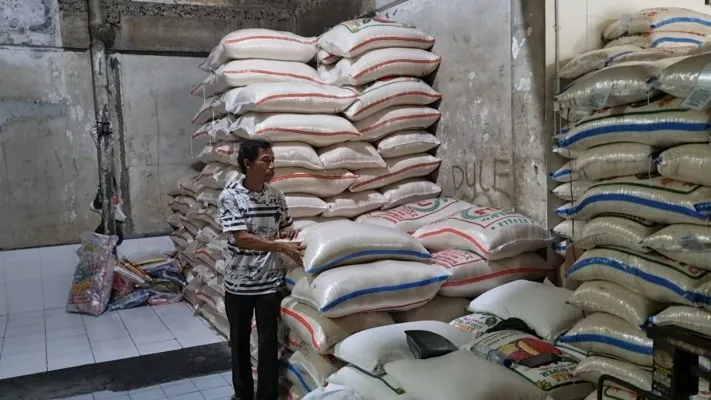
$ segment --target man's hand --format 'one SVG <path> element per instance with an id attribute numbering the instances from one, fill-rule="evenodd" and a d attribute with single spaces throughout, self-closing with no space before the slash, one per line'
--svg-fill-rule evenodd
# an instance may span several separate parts
<path id="1" fill-rule="evenodd" d="M 303 267 L 303 252 L 305 248 L 300 242 L 284 242 L 279 244 L 279 251 L 287 256 L 295 262 L 299 267 Z"/>
<path id="2" fill-rule="evenodd" d="M 281 231 L 279 235 L 280 240 L 281 239 L 292 240 L 296 238 L 298 234 L 298 233 L 295 229 L 291 228 L 287 228 L 287 229 Z"/>

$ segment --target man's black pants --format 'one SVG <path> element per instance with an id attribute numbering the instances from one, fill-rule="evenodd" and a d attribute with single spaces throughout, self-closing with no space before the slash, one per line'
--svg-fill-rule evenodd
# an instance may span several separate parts
<path id="1" fill-rule="evenodd" d="M 258 362 L 257 371 L 258 377 L 257 400 L 278 400 L 279 395 L 278 374 L 278 348 L 277 335 L 280 310 L 281 293 L 251 296 L 226 293 L 225 298 L 226 311 L 230 326 L 230 339 L 232 358 L 232 377 L 236 400 L 254 400 L 254 388 L 250 350 L 251 322 L 255 311 L 258 334 Z"/>

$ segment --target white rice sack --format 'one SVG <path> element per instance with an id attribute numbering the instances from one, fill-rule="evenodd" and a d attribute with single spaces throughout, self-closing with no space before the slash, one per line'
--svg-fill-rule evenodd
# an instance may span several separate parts
<path id="1" fill-rule="evenodd" d="M 633 35 L 654 32 L 685 32 L 694 33 L 700 35 L 707 35 L 711 34 L 711 16 L 684 8 L 666 7 L 664 8 L 649 8 L 630 14 L 626 14 L 605 29 L 603 34 L 603 38 L 609 40 L 617 38 L 624 35 Z"/>
<path id="2" fill-rule="evenodd" d="M 355 126 L 362 136 L 351 140 L 375 141 L 395 132 L 410 130 L 426 129 L 433 125 L 440 118 L 441 114 L 439 111 L 433 108 L 422 106 L 399 106 L 385 109 L 355 123 Z"/>
<path id="3" fill-rule="evenodd" d="M 597 384 L 601 375 L 609 375 L 647 391 L 651 391 L 652 381 L 652 372 L 641 368 L 630 363 L 623 361 L 601 356 L 592 356 L 586 358 L 579 363 L 574 373 L 575 376 L 593 384 Z"/>
<path id="4" fill-rule="evenodd" d="M 333 360 L 319 354 L 305 346 L 289 357 L 287 369 L 287 378 L 293 385 L 302 386 L 306 393 L 310 392 L 317 388 L 326 385 L 326 380 L 329 376 L 337 371 L 340 366 L 337 360 Z"/>
<path id="5" fill-rule="evenodd" d="M 304 255 L 304 269 L 311 274 L 317 274 L 332 268 L 350 264 L 361 264 L 367 262 L 388 259 L 408 261 L 426 261 L 432 257 L 421 244 L 407 234 L 392 228 L 368 225 L 350 221 L 335 221 L 317 225 L 309 229 L 304 238 L 303 243 L 306 247 Z"/>
<path id="6" fill-rule="evenodd" d="M 191 123 L 197 125 L 203 125 L 213 120 L 218 119 L 226 115 L 227 112 L 224 104 L 219 96 L 212 97 L 209 97 L 204 100 L 203 104 L 191 120 Z"/>
<path id="7" fill-rule="evenodd" d="M 328 381 L 330 385 L 339 385 L 347 387 L 354 390 L 364 399 L 391 400 L 410 400 L 412 399 L 399 385 L 396 381 L 387 375 L 379 377 L 375 377 L 360 371 L 357 367 L 349 366 L 345 366 L 337 372 L 329 377 Z"/>
<path id="8" fill-rule="evenodd" d="M 340 170 L 316 171 L 297 168 L 285 168 L 276 170 L 275 176 L 269 184 L 286 194 L 293 193 L 302 193 L 311 194 L 320 197 L 325 197 L 334 196 L 344 192 L 359 176 L 345 170 Z"/>
<path id="9" fill-rule="evenodd" d="M 302 142 L 315 147 L 322 147 L 351 140 L 360 140 L 361 136 L 360 132 L 346 119 L 335 115 L 311 114 L 285 114 L 263 113 L 248 113 L 227 125 L 226 129 L 228 134 L 247 139 L 248 138 L 260 137 L 275 142 Z"/>
<path id="10" fill-rule="evenodd" d="M 662 303 L 694 304 L 697 297 L 694 293 L 695 289 L 711 279 L 711 274 L 692 266 L 685 265 L 663 257 L 650 254 L 646 255 L 636 254 L 625 250 L 608 248 L 596 248 L 585 252 L 568 270 L 567 277 L 577 281 L 605 280 L 617 283 L 654 301 Z"/>
<path id="11" fill-rule="evenodd" d="M 350 336 L 361 331 L 393 324 L 393 320 L 387 312 L 380 312 L 361 313 L 333 319 L 322 316 L 318 311 L 301 303 L 290 297 L 285 297 L 281 303 L 281 316 L 282 320 L 292 332 L 296 333 L 299 338 L 317 352 L 323 354 L 329 353 L 335 345 Z"/>
<path id="12" fill-rule="evenodd" d="M 291 167 L 302 168 L 313 170 L 324 170 L 323 166 L 315 150 L 307 144 L 299 142 L 277 142 L 272 145 L 274 156 L 275 168 L 287 168 Z M 235 156 L 235 162 L 237 157 Z"/>
<path id="13" fill-rule="evenodd" d="M 504 320 L 492 314 L 486 313 L 474 313 L 456 319 L 450 322 L 450 325 L 467 332 L 471 334 L 473 338 L 477 338 L 483 335 L 489 330 Z"/>
<path id="14" fill-rule="evenodd" d="M 566 87 L 556 96 L 555 101 L 565 107 L 586 110 L 596 110 L 638 102 L 649 99 L 650 95 L 647 83 L 649 79 L 657 75 L 662 69 L 679 59 L 677 57 L 651 62 L 632 62 L 615 65 L 586 75 L 578 79 Z"/>
<path id="15" fill-rule="evenodd" d="M 577 180 L 572 182 L 564 183 L 560 185 L 553 189 L 552 193 L 559 198 L 565 201 L 576 201 L 581 198 L 584 194 L 590 187 L 594 185 L 594 182 Z"/>
<path id="16" fill-rule="evenodd" d="M 183 227 L 182 224 L 181 219 L 184 215 L 183 214 L 178 212 L 173 212 L 166 220 L 170 226 L 176 229 L 179 229 Z"/>
<path id="17" fill-rule="evenodd" d="M 624 45 L 633 45 L 644 48 L 660 48 L 691 49 L 702 45 L 710 41 L 707 37 L 691 33 L 679 32 L 653 32 L 640 35 L 623 36 L 611 41 L 604 46 L 606 48 Z"/>
<path id="18" fill-rule="evenodd" d="M 349 142 L 345 143 L 336 144 L 319 149 L 318 154 L 320 161 L 325 169 L 337 169 L 358 170 L 372 168 L 382 168 L 386 167 L 385 161 L 371 144 L 366 142 Z"/>
<path id="19" fill-rule="evenodd" d="M 672 259 L 707 270 L 711 270 L 711 227 L 706 227 L 691 225 L 681 224 L 666 227 L 644 239 L 641 243 L 642 246 L 652 249 Z"/>
<path id="20" fill-rule="evenodd" d="M 585 227 L 587 221 L 573 220 L 565 220 L 555 226 L 552 230 L 553 234 L 559 237 L 570 240 L 575 238 Z"/>
<path id="21" fill-rule="evenodd" d="M 350 193 L 346 192 L 336 196 L 325 199 L 328 208 L 323 212 L 324 217 L 336 217 L 353 218 L 361 215 L 373 210 L 380 208 L 388 202 L 383 195 L 376 191 L 371 190 L 357 193 Z"/>
<path id="22" fill-rule="evenodd" d="M 592 385 L 575 378 L 573 374 L 578 363 L 576 359 L 565 353 L 554 345 L 538 338 L 533 335 L 513 330 L 505 330 L 485 334 L 473 341 L 464 348 L 481 357 L 484 351 L 495 351 L 502 356 L 514 362 L 509 370 L 524 378 L 541 390 L 545 391 L 551 398 L 560 399 L 579 399 L 591 390 Z M 517 364 L 541 354 L 550 354 L 560 357 L 560 361 L 542 366 L 531 368 Z"/>
<path id="23" fill-rule="evenodd" d="M 225 93 L 221 99 L 226 111 L 232 114 L 243 114 L 249 112 L 278 112 L 316 114 L 333 114 L 341 112 L 348 108 L 359 96 L 354 90 L 326 85 L 322 85 L 309 82 L 291 82 L 287 84 L 278 82 L 254 84 L 244 87 L 232 89 Z"/>
<path id="24" fill-rule="evenodd" d="M 569 300 L 570 304 L 583 310 L 588 313 L 605 313 L 613 315 L 622 319 L 635 326 L 642 327 L 646 322 L 648 317 L 661 310 L 663 306 L 637 293 L 631 291 L 625 287 L 616 283 L 604 281 L 589 281 L 583 283 L 573 294 Z"/>
<path id="25" fill-rule="evenodd" d="M 711 53 L 703 53 L 683 58 L 665 68 L 656 75 L 656 79 L 652 83 L 653 87 L 664 92 L 680 98 L 688 98 L 697 87 L 703 87 L 708 85 L 708 79 L 706 72 L 711 61 Z M 699 103 L 700 109 L 707 104 Z M 692 97 L 687 100 L 694 100 Z M 708 41 L 709 37 L 704 39 Z"/>
<path id="26" fill-rule="evenodd" d="M 353 192 L 359 192 L 367 190 L 383 188 L 391 184 L 399 182 L 406 179 L 422 177 L 428 175 L 437 169 L 441 163 L 441 159 L 435 157 L 428 154 L 418 154 L 414 155 L 398 157 L 385 160 L 387 166 L 383 168 L 373 168 L 357 170 L 358 178 L 349 189 Z"/>
<path id="27" fill-rule="evenodd" d="M 428 75 L 436 70 L 440 63 L 441 57 L 431 52 L 419 49 L 394 48 L 371 51 L 355 58 L 344 58 L 333 66 L 323 66 L 319 68 L 320 79 L 327 84 L 338 86 L 348 85 L 353 86 L 360 86 L 386 77 L 399 76 L 420 78 Z"/>
<path id="28" fill-rule="evenodd" d="M 560 70 L 558 76 L 563 79 L 573 79 L 594 71 L 602 69 L 610 65 L 610 61 L 627 54 L 643 51 L 640 47 L 633 45 L 624 45 L 608 48 L 598 49 L 581 54 L 568 61 Z"/>
<path id="29" fill-rule="evenodd" d="M 641 242 L 659 229 L 658 225 L 642 219 L 630 217 L 622 215 L 607 215 L 590 219 L 581 230 L 577 231 L 574 238 L 576 246 L 582 249 L 591 249 L 597 247 L 611 246 L 624 248 L 641 253 L 648 253 L 649 249 L 642 245 Z"/>
<path id="30" fill-rule="evenodd" d="M 193 139 L 206 139 L 211 142 L 228 141 L 239 141 L 241 138 L 232 134 L 229 128 L 234 122 L 234 117 L 230 116 L 225 116 L 223 118 L 207 122 L 195 131 L 195 132 L 192 136 Z"/>
<path id="31" fill-rule="evenodd" d="M 711 187 L 711 160 L 711 146 L 708 142 L 704 144 L 688 144 L 672 148 L 661 153 L 658 159 L 658 169 L 660 174 L 666 177 L 685 182 L 689 182 Z"/>
<path id="32" fill-rule="evenodd" d="M 583 119 L 573 127 L 557 138 L 556 143 L 558 147 L 575 150 L 584 150 L 597 146 L 614 143 L 628 142 L 644 144 L 666 148 L 685 143 L 707 143 L 711 137 L 711 110 L 693 110 L 680 107 L 684 100 L 667 96 L 650 103 L 644 102 L 601 110 Z"/>
<path id="33" fill-rule="evenodd" d="M 643 330 L 618 317 L 603 313 L 595 313 L 585 318 L 559 339 L 560 342 L 570 344 L 592 353 L 615 357 L 643 367 L 652 367 L 653 342 Z"/>
<path id="34" fill-rule="evenodd" d="M 286 202 L 290 215 L 294 218 L 314 217 L 323 214 L 324 211 L 328 210 L 328 204 L 319 198 L 313 195 L 297 193 L 292 193 L 285 196 Z"/>
<path id="35" fill-rule="evenodd" d="M 553 251 L 557 253 L 559 255 L 564 258 L 566 257 L 567 249 L 569 245 L 570 244 L 568 240 L 563 240 L 563 241 L 556 243 L 555 242 L 552 246 Z"/>
<path id="36" fill-rule="evenodd" d="M 384 196 L 386 202 L 383 206 L 384 209 L 391 209 L 406 204 L 421 201 L 429 200 L 438 197 L 442 193 L 442 188 L 438 185 L 427 180 L 414 178 L 394 183 L 379 189 L 380 193 Z"/>
<path id="37" fill-rule="evenodd" d="M 306 63 L 313 59 L 318 49 L 318 38 L 312 37 L 303 37 L 290 32 L 277 31 L 265 29 L 242 29 L 230 33 L 223 37 L 204 62 L 200 65 L 201 69 L 208 71 L 212 69 L 217 69 L 221 65 L 230 60 L 241 59 L 257 59 L 291 61 Z"/>
<path id="38" fill-rule="evenodd" d="M 300 267 L 295 267 L 289 269 L 285 277 L 285 282 L 287 289 L 291 292 L 295 286 L 298 281 L 302 279 L 308 277 L 304 269 Z"/>
<path id="39" fill-rule="evenodd" d="M 411 130 L 407 131 L 397 132 L 389 135 L 379 141 L 376 146 L 377 151 L 385 158 L 390 158 L 427 152 L 439 146 L 440 142 L 434 135 L 426 131 Z"/>
<path id="40" fill-rule="evenodd" d="M 318 43 L 319 47 L 331 54 L 343 57 L 355 57 L 371 50 L 396 47 L 403 48 L 409 48 L 430 49 L 436 41 L 434 37 L 413 26 L 381 18 L 363 18 L 344 22 L 334 27 L 321 36 Z"/>
<path id="41" fill-rule="evenodd" d="M 432 224 L 419 229 L 412 235 L 417 239 L 427 248 L 432 251 L 440 251 L 453 248 L 475 252 L 488 260 L 500 260 L 524 253 L 538 250 L 547 246 L 551 240 L 551 236 L 542 225 L 531 219 L 515 212 L 498 210 L 492 208 L 474 207 L 459 212 Z"/>
<path id="42" fill-rule="evenodd" d="M 322 49 L 320 49 L 317 53 L 316 57 L 318 66 L 319 65 L 331 65 L 337 63 L 341 58 L 341 57 L 331 54 L 326 51 Z"/>
<path id="43" fill-rule="evenodd" d="M 192 197 L 188 196 L 175 196 L 169 204 L 170 209 L 181 214 L 185 215 L 189 213 L 193 210 L 197 210 L 199 205 L 196 200 Z"/>
<path id="44" fill-rule="evenodd" d="M 323 272 L 309 282 L 303 279 L 297 283 L 292 293 L 293 297 L 319 310 L 325 317 L 336 318 L 367 311 L 387 311 L 408 310 L 424 305 L 434 297 L 449 276 L 448 272 L 423 263 L 387 260 L 370 263 L 345 266 Z"/>
<path id="45" fill-rule="evenodd" d="M 238 171 L 236 167 L 220 163 L 214 162 L 206 165 L 198 177 L 197 183 L 205 187 L 220 190 L 222 190 L 227 184 L 238 181 L 244 176 Z"/>
<path id="46" fill-rule="evenodd" d="M 562 157 L 568 159 L 575 159 L 579 158 L 583 153 L 584 155 L 584 151 L 577 151 L 564 148 L 556 147 L 553 148 L 553 153 L 557 154 Z"/>
<path id="47" fill-rule="evenodd" d="M 357 218 L 357 222 L 361 222 L 367 224 L 377 225 L 395 228 L 406 233 L 413 233 L 419 229 L 427 225 L 474 206 L 472 204 L 460 201 L 450 197 L 441 197 L 408 204 L 389 210 L 372 212 Z"/>
<path id="48" fill-rule="evenodd" d="M 198 191 L 202 189 L 202 185 L 197 182 L 198 174 L 192 171 L 180 179 L 178 183 L 179 189 L 176 195 L 180 195 L 187 196 L 195 198 Z"/>
<path id="49" fill-rule="evenodd" d="M 706 336 L 711 336 L 711 312 L 699 308 L 683 306 L 672 306 L 654 316 L 650 317 L 649 323 L 654 326 L 676 326 L 693 331 Z"/>
<path id="50" fill-rule="evenodd" d="M 319 84 L 325 84 L 320 78 L 319 73 L 307 64 L 295 62 L 253 59 L 231 61 L 219 67 L 199 85 L 191 89 L 191 94 L 198 96 L 209 96 L 225 92 L 231 88 L 248 86 L 252 84 L 276 82 L 276 83 L 307 82 Z"/>
<path id="51" fill-rule="evenodd" d="M 213 158 L 213 150 L 214 146 L 211 144 L 205 145 L 198 155 L 197 155 L 192 158 L 204 164 L 207 164 L 215 161 Z"/>
<path id="52" fill-rule="evenodd" d="M 425 321 L 438 321 L 448 323 L 453 320 L 468 314 L 467 307 L 470 301 L 465 298 L 456 298 L 437 296 L 426 304 L 418 308 L 406 311 L 392 312 L 391 316 L 396 323 L 401 323 Z"/>
<path id="53" fill-rule="evenodd" d="M 322 216 L 317 217 L 307 218 L 302 218 L 294 219 L 294 226 L 295 230 L 303 233 L 307 228 L 317 225 L 321 223 L 334 221 L 341 220 L 345 220 L 345 218 L 326 218 Z"/>
<path id="54" fill-rule="evenodd" d="M 362 331 L 352 335 L 342 341 L 335 346 L 334 356 L 345 362 L 355 366 L 369 374 L 381 375 L 385 372 L 383 368 L 388 363 L 400 360 L 409 360 L 415 358 L 409 348 L 405 332 L 410 330 L 432 332 L 444 337 L 458 347 L 464 346 L 471 341 L 471 335 L 446 323 L 435 321 L 416 322 L 390 325 Z"/>
<path id="55" fill-rule="evenodd" d="M 607 386 L 602 389 L 602 397 L 603 400 L 639 400 L 641 399 L 639 395 L 635 393 L 625 389 L 609 386 Z M 597 390 L 586 397 L 585 400 L 597 400 Z"/>
<path id="56" fill-rule="evenodd" d="M 363 89 L 359 94 L 358 98 L 345 112 L 346 117 L 352 121 L 359 121 L 377 112 L 390 107 L 406 105 L 427 105 L 433 103 L 441 98 L 441 94 L 434 90 L 426 83 L 420 79 L 407 77 L 396 77 L 394 78 L 387 78 L 377 81 Z"/>
<path id="57" fill-rule="evenodd" d="M 531 382 L 513 372 L 464 350 L 460 350 L 443 356 L 422 360 L 405 359 L 387 364 L 385 368 L 387 374 L 401 384 L 402 388 L 416 400 L 446 399 L 451 400 L 543 400 L 548 397 L 546 393 Z"/>
<path id="58" fill-rule="evenodd" d="M 502 285 L 487 292 L 472 301 L 468 308 L 470 312 L 483 312 L 493 314 L 503 319 L 517 318 L 522 320 L 542 338 L 553 343 L 561 334 L 569 329 L 583 317 L 582 311 L 566 303 L 573 292 L 566 289 L 534 282 L 519 280 Z"/>
<path id="59" fill-rule="evenodd" d="M 526 253 L 497 261 L 489 261 L 475 253 L 467 251 L 450 249 L 432 254 L 433 261 L 451 272 L 452 275 L 440 290 L 440 295 L 451 297 L 466 297 L 470 298 L 478 296 L 492 289 L 513 281 L 524 279 L 535 279 L 542 278 L 550 274 L 553 268 L 542 258 L 534 253 Z"/>
<path id="60" fill-rule="evenodd" d="M 656 177 L 648 179 L 633 176 L 613 179 L 608 181 L 601 182 L 588 189 L 583 198 L 573 204 L 564 205 L 556 210 L 556 214 L 564 218 L 589 219 L 599 215 L 612 213 L 632 216 L 663 224 L 690 223 L 700 225 L 708 225 L 711 208 L 711 188 L 677 181 L 668 178 Z"/>
<path id="61" fill-rule="evenodd" d="M 711 283 L 705 282 L 698 287 L 693 295 L 693 298 L 696 306 L 701 306 L 711 311 Z"/>

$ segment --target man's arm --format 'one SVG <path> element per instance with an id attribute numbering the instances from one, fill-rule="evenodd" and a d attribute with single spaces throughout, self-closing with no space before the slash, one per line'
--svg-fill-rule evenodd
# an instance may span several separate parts
<path id="1" fill-rule="evenodd" d="M 279 223 L 280 233 L 280 238 L 285 239 L 292 240 L 297 237 L 298 233 L 294 228 L 293 224 L 293 220 L 288 209 L 284 195 L 280 193 L 280 219 Z"/>

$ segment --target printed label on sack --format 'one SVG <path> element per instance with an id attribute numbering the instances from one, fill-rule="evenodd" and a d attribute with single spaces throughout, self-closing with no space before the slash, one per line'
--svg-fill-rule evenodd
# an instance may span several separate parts
<path id="1" fill-rule="evenodd" d="M 685 108 L 697 110 L 702 110 L 708 107 L 709 103 L 711 103 L 711 64 L 709 62 L 699 74 L 694 88 L 681 105 L 682 108 Z"/>
<path id="2" fill-rule="evenodd" d="M 477 207 L 461 211 L 454 219 L 459 219 L 465 222 L 472 223 L 480 226 L 481 228 L 493 231 L 498 228 L 502 228 L 514 225 L 537 225 L 537 223 L 531 219 L 511 211 L 506 211 L 490 208 Z"/>
<path id="3" fill-rule="evenodd" d="M 450 249 L 433 254 L 432 258 L 435 263 L 447 269 L 452 269 L 482 261 L 486 261 L 486 259 L 475 253 L 467 251 L 454 249 Z"/>
<path id="4" fill-rule="evenodd" d="M 382 26 L 386 26 L 408 28 L 415 28 L 411 25 L 388 20 L 383 18 L 364 18 L 362 19 L 357 19 L 341 23 L 341 25 L 346 27 L 351 33 L 355 33 L 366 28 L 373 27 Z"/>
<path id="5" fill-rule="evenodd" d="M 426 200 L 413 203 L 390 210 L 386 212 L 374 213 L 368 217 L 375 218 L 379 218 L 387 220 L 394 223 L 398 223 L 421 218 L 435 213 L 452 204 L 458 203 L 457 200 L 450 198 L 438 198 L 430 200 Z"/>
<path id="6" fill-rule="evenodd" d="M 502 320 L 502 319 L 492 314 L 486 313 L 476 313 L 461 317 L 450 322 L 451 325 L 457 328 L 473 334 L 474 338 L 478 338 L 491 328 L 499 324 Z"/>

